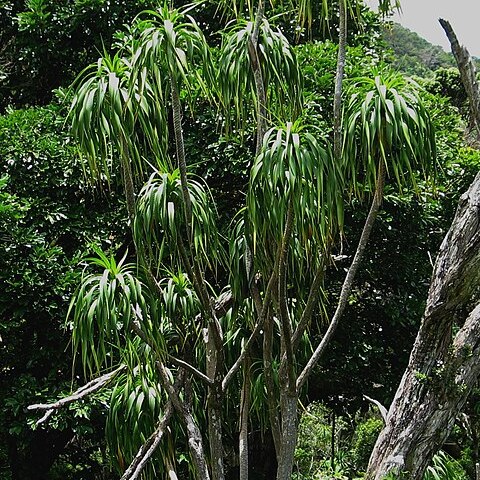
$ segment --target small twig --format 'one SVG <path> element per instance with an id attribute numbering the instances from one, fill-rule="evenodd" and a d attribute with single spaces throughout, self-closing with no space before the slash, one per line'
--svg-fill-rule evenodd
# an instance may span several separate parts
<path id="1" fill-rule="evenodd" d="M 37 427 L 42 424 L 44 423 L 51 417 L 55 410 L 53 409 L 49 409 L 51 410 L 47 410 L 45 414 L 40 419 L 36 421 L 35 426 Z"/>
<path id="2" fill-rule="evenodd" d="M 212 385 L 214 384 L 213 380 L 190 364 L 189 363 L 175 357 L 171 355 L 168 355 L 168 359 L 175 365 L 183 368 L 191 373 L 199 379 L 208 385 Z"/>

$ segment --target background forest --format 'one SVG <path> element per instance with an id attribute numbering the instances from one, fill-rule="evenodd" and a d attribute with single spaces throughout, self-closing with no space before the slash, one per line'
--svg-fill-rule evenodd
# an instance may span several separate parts
<path id="1" fill-rule="evenodd" d="M 29 404 L 58 400 L 90 381 L 95 370 L 106 371 L 122 353 L 110 338 L 106 338 L 100 353 L 85 352 L 82 338 L 72 336 L 78 316 L 71 298 L 78 299 L 80 283 L 98 267 L 120 271 L 136 261 L 135 225 L 124 193 L 125 175 L 121 167 L 113 167 L 92 182 L 83 147 L 82 126 L 72 122 L 71 106 L 82 80 L 70 87 L 81 71 L 101 56 L 115 62 L 117 52 L 134 44 L 133 20 L 141 11 L 158 7 L 156 2 L 145 0 L 63 0 L 0 0 L 0 399 L 0 480 L 119 479 L 159 418 L 156 392 L 146 398 L 142 384 L 131 385 L 127 395 L 119 386 L 130 381 L 127 373 L 105 388 L 54 413 L 45 423 L 37 426 L 38 412 L 26 411 Z M 350 93 L 357 79 L 395 70 L 401 79 L 414 75 L 417 93 L 435 130 L 436 164 L 427 178 L 420 168 L 412 168 L 413 188 L 387 183 L 380 210 L 347 303 L 345 314 L 321 362 L 311 375 L 299 398 L 299 430 L 292 479 L 363 478 L 375 440 L 383 425 L 378 409 L 367 397 L 389 406 L 405 367 L 424 311 L 434 259 L 454 216 L 459 197 L 466 191 L 480 168 L 480 151 L 464 142 L 468 116 L 467 99 L 452 57 L 387 21 L 354 1 L 350 15 L 345 68 L 345 90 Z M 228 116 L 247 105 L 249 91 L 226 113 L 220 113 L 218 103 L 210 102 L 196 73 L 186 73 L 178 96 L 184 105 L 183 132 L 189 175 L 208 186 L 208 196 L 215 198 L 218 235 L 194 248 L 207 250 L 221 244 L 250 194 L 249 181 L 255 153 L 256 125 L 253 112 L 241 119 Z M 332 139 L 339 14 L 336 3 L 329 8 L 327 18 L 314 6 L 309 27 L 288 4 L 267 5 L 266 15 L 292 45 L 303 87 L 302 118 L 314 138 Z M 362 231 L 374 187 L 359 173 L 352 191 L 345 189 L 341 247 L 331 249 L 333 260 L 325 265 L 321 311 L 314 314 L 309 334 L 296 344 L 299 357 L 307 359 L 327 329 L 324 320 L 333 314 L 344 278 Z M 427 478 L 474 478 L 478 454 L 480 391 L 474 387 L 447 443 L 427 472 Z M 264 385 L 260 349 L 253 350 L 248 432 L 251 479 L 275 478 L 275 448 Z M 143 478 L 164 478 L 164 468 L 176 470 L 178 478 L 194 478 L 183 427 L 174 427 Z M 190 12 L 208 40 L 214 61 L 221 59 L 226 34 L 219 34 L 237 14 L 220 2 L 202 2 Z M 228 420 L 224 434 L 226 479 L 240 478 L 237 448 L 238 412 L 244 382 L 238 374 L 223 413 Z M 160 287 L 196 316 L 201 311 L 188 278 L 173 262 Z M 229 279 L 228 244 L 216 257 L 209 250 L 212 290 L 227 282 L 242 293 L 253 279 L 236 277 L 239 285 Z M 240 340 L 248 325 L 248 306 L 230 305 L 232 360 L 241 348 Z M 286 110 L 294 106 L 286 87 L 271 95 Z M 177 348 L 188 336 L 166 329 L 162 334 Z M 195 384 L 190 393 L 201 409 L 206 388 Z M 147 167 L 133 180 L 137 193 L 151 174 Z M 307 264 L 299 286 L 313 282 L 313 267 Z M 148 256 L 158 246 L 154 235 L 145 247 Z M 179 157 L 169 132 L 169 156 Z M 116 158 L 123 154 L 118 143 L 109 154 Z M 174 113 L 162 113 L 165 123 L 172 125 Z M 248 18 L 248 7 L 239 2 L 239 12 Z M 188 2 L 174 1 L 176 9 Z M 130 360 L 140 362 L 141 353 Z M 197 420 L 204 428 L 206 418 Z"/>

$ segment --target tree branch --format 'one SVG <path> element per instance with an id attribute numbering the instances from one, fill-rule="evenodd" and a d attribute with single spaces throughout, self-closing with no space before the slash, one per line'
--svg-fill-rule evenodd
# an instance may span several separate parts
<path id="1" fill-rule="evenodd" d="M 369 401 L 378 407 L 379 410 L 381 415 L 384 422 L 385 423 L 387 422 L 387 418 L 388 412 L 387 408 L 384 406 L 378 401 L 366 395 L 363 395 L 364 398 L 368 401 Z"/>
<path id="2" fill-rule="evenodd" d="M 477 131 L 477 137 L 480 137 L 480 90 L 477 79 L 475 66 L 471 59 L 470 55 L 467 49 L 459 43 L 458 39 L 450 23 L 446 20 L 440 18 L 439 22 L 444 30 L 451 45 L 451 49 L 456 61 L 464 88 L 468 98 L 470 110 L 470 127 L 475 126 Z"/>
<path id="3" fill-rule="evenodd" d="M 330 341 L 330 340 L 340 321 L 344 311 L 353 286 L 353 282 L 364 254 L 373 226 L 376 217 L 382 202 L 383 192 L 385 183 L 386 169 L 385 163 L 382 159 L 379 163 L 378 173 L 374 198 L 361 235 L 353 261 L 348 271 L 342 287 L 337 307 L 329 326 L 324 336 L 301 373 L 297 380 L 297 391 L 300 390 L 315 366 L 323 354 Z"/>
<path id="4" fill-rule="evenodd" d="M 196 468 L 198 477 L 204 480 L 210 480 L 210 475 L 207 466 L 206 458 L 201 433 L 191 413 L 179 396 L 171 383 L 166 369 L 162 362 L 158 360 L 155 363 L 158 373 L 159 372 L 162 384 L 166 391 L 175 409 L 179 415 L 186 428 L 189 448 L 192 456 L 192 461 Z"/>
<path id="5" fill-rule="evenodd" d="M 253 343 L 263 327 L 264 322 L 266 317 L 273 289 L 276 282 L 276 266 L 274 269 L 268 283 L 263 303 L 263 307 L 254 330 L 244 345 L 243 349 L 236 361 L 225 376 L 222 382 L 222 391 L 225 392 L 228 385 L 242 364 Z"/>
<path id="6" fill-rule="evenodd" d="M 193 374 L 197 378 L 207 385 L 213 385 L 213 380 L 203 373 L 187 362 L 177 358 L 169 354 L 168 355 L 168 359 L 175 365 L 183 368 Z"/>
<path id="7" fill-rule="evenodd" d="M 258 53 L 258 45 L 260 29 L 264 16 L 265 4 L 265 0 L 259 0 L 256 13 L 254 28 L 249 42 L 248 43 L 248 49 L 251 63 L 251 67 L 254 75 L 255 86 L 257 94 L 257 127 L 256 150 L 256 155 L 259 155 L 266 129 L 266 97 L 265 86 Z"/>
<path id="8" fill-rule="evenodd" d="M 334 109 L 333 113 L 334 119 L 334 157 L 336 161 L 340 160 L 342 153 L 341 137 L 342 137 L 341 125 L 342 121 L 341 102 L 346 54 L 347 32 L 347 23 L 346 0 L 339 0 L 339 39 L 337 63 L 335 82 L 334 103 Z"/>
<path id="9" fill-rule="evenodd" d="M 27 410 L 51 411 L 62 408 L 69 404 L 82 399 L 87 396 L 99 390 L 111 381 L 115 376 L 126 368 L 126 365 L 122 364 L 115 370 L 93 380 L 75 391 L 72 395 L 63 398 L 55 402 L 47 404 L 33 404 L 28 406 Z M 41 420 L 45 421 L 47 418 Z"/>
<path id="10" fill-rule="evenodd" d="M 157 428 L 142 446 L 139 450 L 132 462 L 122 476 L 120 480 L 134 480 L 138 479 L 147 463 L 157 448 L 169 424 L 173 411 L 172 401 L 168 400 L 166 407 L 165 412 Z"/>
<path id="11" fill-rule="evenodd" d="M 286 365 L 282 361 L 281 370 L 286 366 L 287 372 L 288 388 L 295 389 L 295 381 L 294 362 L 292 344 L 292 333 L 290 316 L 288 311 L 287 296 L 287 270 L 288 252 L 290 240 L 292 234 L 294 217 L 292 200 L 290 199 L 287 214 L 285 228 L 282 240 L 278 271 L 278 296 L 280 320 L 283 345 L 285 349 L 285 355 Z"/>
<path id="12" fill-rule="evenodd" d="M 311 318 L 313 314 L 313 310 L 317 302 L 321 283 L 324 277 L 325 269 L 325 262 L 323 256 L 320 262 L 321 262 L 316 271 L 309 293 L 308 299 L 300 320 L 294 332 L 292 339 L 292 346 L 294 350 L 298 347 L 300 340 L 311 321 Z"/>

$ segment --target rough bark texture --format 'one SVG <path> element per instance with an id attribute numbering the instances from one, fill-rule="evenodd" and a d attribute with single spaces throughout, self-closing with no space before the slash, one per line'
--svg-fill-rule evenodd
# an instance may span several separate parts
<path id="1" fill-rule="evenodd" d="M 208 326 L 208 333 L 206 336 L 206 348 L 207 352 L 206 359 L 207 376 L 213 380 L 213 385 L 209 385 L 208 392 L 207 409 L 209 442 L 211 463 L 212 480 L 224 480 L 225 476 L 224 472 L 223 449 L 222 426 L 222 401 L 223 397 L 222 386 L 222 374 L 221 367 L 223 363 L 222 351 L 218 347 L 214 337 L 215 335 L 216 325 L 211 321 Z"/>
<path id="2" fill-rule="evenodd" d="M 297 439 L 297 407 L 298 397 L 294 391 L 281 392 L 282 427 L 281 440 L 281 451 L 277 472 L 276 480 L 290 480 L 292 475 L 294 455 Z"/>
<path id="3" fill-rule="evenodd" d="M 470 129 L 476 128 L 477 133 L 477 138 L 480 138 L 480 91 L 476 76 L 476 70 L 469 53 L 467 49 L 460 44 L 451 25 L 447 20 L 439 19 L 439 21 L 446 34 L 451 45 L 451 49 L 459 69 L 461 79 L 469 101 L 470 117 Z"/>
<path id="4" fill-rule="evenodd" d="M 388 413 L 386 425 L 378 439 L 371 457 L 366 479 L 381 480 L 388 472 L 407 473 L 409 480 L 421 479 L 426 468 L 447 437 L 455 420 L 480 373 L 480 305 L 478 301 L 480 274 L 480 173 L 469 189 L 461 198 L 454 221 L 442 244 L 434 269 L 424 316 L 405 372 Z M 452 332 L 454 325 L 460 328 L 454 338 Z"/>
<path id="5" fill-rule="evenodd" d="M 179 416 L 186 430 L 191 459 L 195 470 L 197 480 L 210 480 L 210 474 L 207 467 L 206 457 L 203 442 L 202 435 L 189 408 L 180 397 L 172 384 L 165 367 L 161 362 L 157 361 L 156 366 L 161 378 L 162 384 L 168 394 L 170 400 L 175 410 Z M 183 375 L 183 372 L 179 372 L 179 375 Z"/>

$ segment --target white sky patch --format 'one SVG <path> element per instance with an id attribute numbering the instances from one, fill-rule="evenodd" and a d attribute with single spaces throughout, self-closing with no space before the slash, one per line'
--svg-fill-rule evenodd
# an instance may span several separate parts
<path id="1" fill-rule="evenodd" d="M 396 13 L 392 19 L 418 34 L 433 44 L 442 46 L 446 51 L 450 51 L 450 45 L 443 30 L 438 22 L 438 18 L 444 18 L 450 22 L 461 44 L 465 45 L 471 55 L 480 57 L 480 0 L 401 0 L 402 10 L 400 14 Z M 378 4 L 378 0 L 366 0 L 367 5 L 375 9 Z"/>

